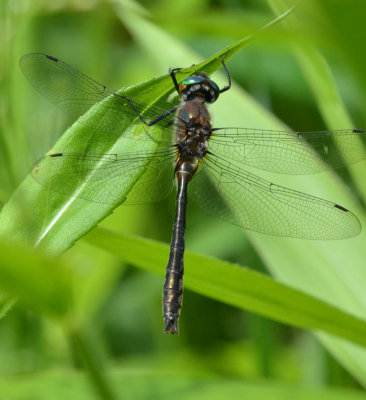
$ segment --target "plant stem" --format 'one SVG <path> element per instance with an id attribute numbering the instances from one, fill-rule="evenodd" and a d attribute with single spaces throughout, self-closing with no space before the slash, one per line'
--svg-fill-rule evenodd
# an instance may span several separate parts
<path id="1" fill-rule="evenodd" d="M 84 336 L 78 328 L 69 331 L 69 336 L 75 348 L 78 352 L 86 370 L 88 371 L 90 378 L 91 382 L 99 396 L 103 400 L 115 400 L 116 398 L 109 383 L 103 373 L 98 362 L 95 357 L 91 348 L 88 344 Z"/>

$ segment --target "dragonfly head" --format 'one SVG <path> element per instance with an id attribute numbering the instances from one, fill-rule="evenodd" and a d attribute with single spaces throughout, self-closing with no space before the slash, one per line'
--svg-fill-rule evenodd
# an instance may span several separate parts
<path id="1" fill-rule="evenodd" d="M 220 90 L 216 83 L 209 79 L 208 75 L 204 73 L 198 73 L 190 76 L 186 78 L 180 83 L 179 88 L 179 94 L 181 98 L 185 101 L 190 100 L 197 96 L 202 96 L 206 102 L 211 103 L 215 102 L 219 96 Z"/>

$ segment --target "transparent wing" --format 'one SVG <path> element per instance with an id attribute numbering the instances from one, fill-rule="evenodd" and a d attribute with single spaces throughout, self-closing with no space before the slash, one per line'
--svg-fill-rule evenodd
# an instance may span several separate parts
<path id="1" fill-rule="evenodd" d="M 141 152 L 128 152 L 121 154 L 63 153 L 57 153 L 48 155 L 39 160 L 32 169 L 31 175 L 34 179 L 48 190 L 98 203 L 117 204 L 124 202 L 128 204 L 141 204 L 162 199 L 169 195 L 173 187 L 174 181 L 174 161 L 176 157 L 176 150 L 171 147 L 164 147 L 153 150 Z"/>
<path id="2" fill-rule="evenodd" d="M 360 144 L 360 140 L 366 140 L 366 130 L 357 129 L 311 132 L 292 132 L 241 128 L 220 128 L 214 131 L 210 142 L 210 151 L 229 160 L 234 160 L 258 168 L 278 173 L 291 174 L 310 174 L 333 168 L 337 168 L 366 159 L 365 145 Z"/>
<path id="3" fill-rule="evenodd" d="M 337 204 L 271 183 L 245 171 L 213 155 L 206 158 L 190 184 L 189 192 L 197 204 L 205 210 L 243 228 L 271 235 L 324 240 L 349 238 L 358 234 L 361 229 L 360 223 L 355 215 Z"/>
<path id="4" fill-rule="evenodd" d="M 71 117 L 76 118 L 82 115 L 91 107 L 95 104 L 109 97 L 111 97 L 107 107 L 114 111 L 114 118 L 120 118 L 122 113 L 132 114 L 137 117 L 136 113 L 131 106 L 125 95 L 120 94 L 95 81 L 81 72 L 60 60 L 51 56 L 39 53 L 31 53 L 22 57 L 20 61 L 20 66 L 24 74 L 33 86 L 44 96 L 51 102 L 67 113 Z M 150 105 L 135 98 L 129 97 L 138 111 L 149 121 L 164 113 L 167 110 L 154 105 Z M 175 123 L 174 118 L 174 113 L 164 118 L 160 123 L 164 127 Z M 115 133 L 111 128 L 110 133 Z"/>

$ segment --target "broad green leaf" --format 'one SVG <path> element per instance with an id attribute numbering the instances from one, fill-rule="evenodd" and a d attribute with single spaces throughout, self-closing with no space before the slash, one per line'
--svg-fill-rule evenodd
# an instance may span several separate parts
<path id="1" fill-rule="evenodd" d="M 144 172 L 144 165 L 139 170 L 135 170 L 124 186 L 119 188 L 117 183 L 111 192 L 109 204 L 95 203 L 81 200 L 72 195 L 66 196 L 48 190 L 29 177 L 23 182 L 3 209 L 0 218 L 0 236 L 7 236 L 16 241 L 24 241 L 33 246 L 41 246 L 50 253 L 59 254 L 64 251 L 99 222 L 112 212 L 115 207 L 124 201 L 127 195 Z M 144 132 L 145 128 L 137 116 L 132 113 L 125 113 L 121 112 L 120 119 L 116 119 L 116 113 L 111 111 L 110 105 L 114 98 L 108 98 L 93 107 L 69 129 L 53 147 L 52 152 L 71 152 L 103 154 L 118 154 L 127 151 L 147 149 L 158 146 L 158 142 L 141 143 L 138 139 L 128 140 L 132 136 Z M 142 99 L 148 105 L 156 104 L 170 108 L 166 100 L 166 96 L 173 91 L 171 77 L 168 74 L 133 86 L 123 91 L 124 94 Z M 177 74 L 178 80 L 199 70 L 203 70 L 210 74 L 221 67 L 221 60 L 224 56 L 228 59 L 247 44 L 252 41 L 254 37 L 247 37 L 222 50 L 213 56 L 199 64 L 184 69 Z M 67 185 L 73 187 L 73 193 L 80 193 L 88 181 L 88 177 L 95 172 L 91 172 L 82 182 L 76 182 L 67 181 Z M 94 165 L 90 162 L 89 169 L 95 171 L 99 161 L 95 160 Z M 278 18 L 264 28 L 266 30 L 282 18 Z M 159 134 L 159 127 L 154 127 L 149 131 Z"/>

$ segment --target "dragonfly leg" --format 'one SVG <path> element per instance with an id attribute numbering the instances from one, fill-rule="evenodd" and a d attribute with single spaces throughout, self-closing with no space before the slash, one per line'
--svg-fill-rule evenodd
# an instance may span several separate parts
<path id="1" fill-rule="evenodd" d="M 125 98 L 129 103 L 138 116 L 144 124 L 148 126 L 152 126 L 154 125 L 169 115 L 175 112 L 180 106 L 180 104 L 175 106 L 168 110 L 164 112 L 160 115 L 149 122 L 145 120 L 145 119 L 138 110 L 132 100 L 132 99 L 126 96 Z"/>
<path id="2" fill-rule="evenodd" d="M 175 72 L 183 69 L 181 68 L 170 68 L 169 71 L 169 73 L 173 81 L 175 88 L 179 95 L 179 87 L 178 83 L 176 79 Z"/>
<path id="3" fill-rule="evenodd" d="M 231 87 L 231 79 L 230 74 L 228 70 L 224 61 L 229 52 L 229 48 L 228 50 L 221 60 L 221 62 L 226 74 L 228 82 L 228 84 L 219 91 L 220 94 L 230 89 Z"/>

